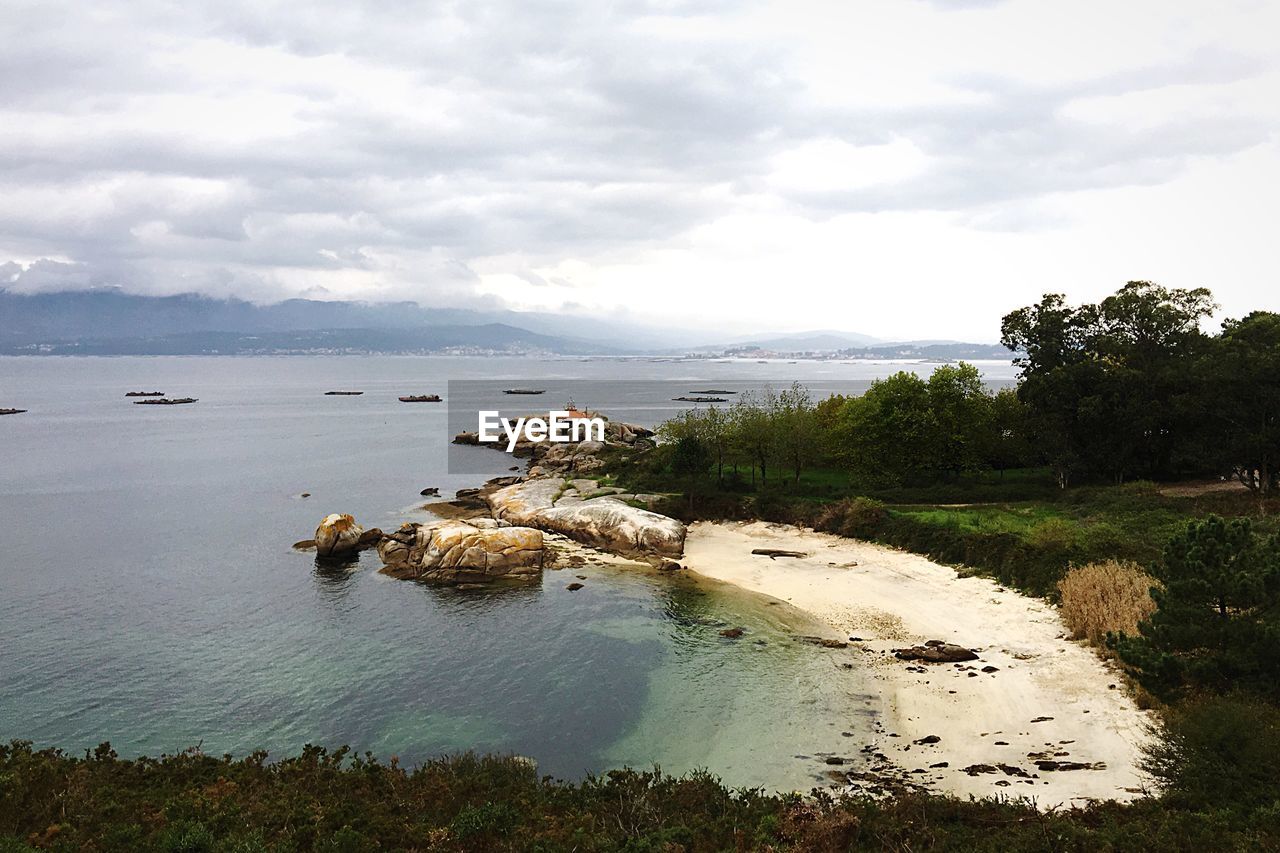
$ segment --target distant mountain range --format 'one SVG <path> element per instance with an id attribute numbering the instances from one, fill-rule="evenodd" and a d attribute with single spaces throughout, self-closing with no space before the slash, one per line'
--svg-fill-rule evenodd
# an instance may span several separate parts
<path id="1" fill-rule="evenodd" d="M 268 305 L 189 294 L 141 297 L 115 288 L 23 294 L 0 289 L 0 353 L 66 355 L 308 353 L 547 353 L 573 355 L 677 354 L 724 355 L 836 353 L 854 357 L 1006 358 L 1009 354 L 1002 347 L 937 341 L 889 343 L 864 334 L 829 330 L 754 336 L 699 344 L 686 329 L 649 327 L 625 322 L 550 313 L 424 307 L 412 302 L 372 303 L 293 299 Z"/>

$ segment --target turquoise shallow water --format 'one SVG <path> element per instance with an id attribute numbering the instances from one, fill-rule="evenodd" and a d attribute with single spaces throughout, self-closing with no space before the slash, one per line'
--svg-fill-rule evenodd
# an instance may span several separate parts
<path id="1" fill-rule="evenodd" d="M 395 402 L 395 394 L 438 392 L 449 378 L 608 375 L 610 370 L 653 380 L 689 374 L 685 364 L 607 365 L 511 360 L 354 358 L 224 358 L 0 359 L 0 403 L 31 410 L 0 420 L 0 649 L 0 736 L 77 749 L 109 740 L 124 754 L 169 752 L 200 744 L 206 752 L 295 751 L 305 743 L 344 744 L 410 762 L 467 748 L 532 755 L 545 773 L 572 778 L 627 763 L 679 771 L 705 766 L 734 784 L 802 788 L 821 779 L 821 753 L 851 748 L 841 731 L 865 732 L 871 704 L 857 671 L 841 669 L 832 652 L 792 640 L 811 629 L 803 615 L 780 603 L 696 579 L 591 567 L 585 589 L 568 593 L 566 572 L 546 572 L 540 584 L 465 592 L 398 582 L 378 574 L 372 553 L 346 569 L 322 569 L 288 547 L 329 511 L 351 512 L 367 526 L 389 527 L 420 515 L 417 492 L 430 484 L 447 494 L 484 477 L 445 474 L 443 409 Z M 133 407 L 121 395 L 136 388 L 199 397 L 199 404 L 181 407 Z M 865 386 L 865 366 L 817 365 L 815 381 L 839 388 Z M 478 448 L 490 475 L 505 473 L 510 458 Z M 326 398 L 324 389 L 363 387 L 363 398 Z M 736 642 L 718 636 L 724 625 L 744 625 L 750 633 Z M 639 404 L 627 419 L 656 416 Z"/>

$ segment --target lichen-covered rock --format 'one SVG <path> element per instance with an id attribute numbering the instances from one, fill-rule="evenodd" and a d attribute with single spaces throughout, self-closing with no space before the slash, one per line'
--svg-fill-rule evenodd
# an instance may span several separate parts
<path id="1" fill-rule="evenodd" d="M 434 526 L 406 525 L 383 540 L 379 547 L 379 554 L 385 565 L 383 572 L 402 579 L 415 579 L 441 583 L 482 583 L 500 578 L 536 575 L 542 568 L 545 555 L 542 531 L 532 528 L 511 526 L 492 519 L 478 519 L 474 521 L 447 521 Z"/>
<path id="2" fill-rule="evenodd" d="M 327 516 L 321 521 L 315 532 L 314 539 L 317 554 L 321 557 L 335 557 L 357 552 L 361 546 L 361 539 L 365 532 L 363 527 L 357 523 L 352 515 L 335 513 Z"/>
<path id="3" fill-rule="evenodd" d="M 682 555 L 686 530 L 685 525 L 674 519 L 634 507 L 608 495 L 582 501 L 575 492 L 562 501 L 572 485 L 558 478 L 531 479 L 487 494 L 490 509 L 495 518 L 560 534 L 597 548 L 621 555 L 641 558 L 652 555 L 678 557 Z"/>

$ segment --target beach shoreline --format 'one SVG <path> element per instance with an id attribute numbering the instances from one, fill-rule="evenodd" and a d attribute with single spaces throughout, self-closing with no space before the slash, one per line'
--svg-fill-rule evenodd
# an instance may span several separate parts
<path id="1" fill-rule="evenodd" d="M 1119 674 L 1085 645 L 1066 639 L 1067 632 L 1052 604 L 1007 590 L 988 578 L 966 577 L 916 554 L 790 526 L 760 522 L 700 522 L 690 526 L 682 563 L 694 572 L 782 600 L 816 615 L 848 643 L 849 664 L 866 668 L 879 694 L 882 723 L 868 744 L 851 743 L 849 763 L 878 752 L 920 786 L 955 795 L 1027 797 L 1043 808 L 1084 804 L 1090 800 L 1129 800 L 1145 794 L 1148 783 L 1138 766 L 1152 717 L 1134 705 Z M 979 659 L 966 663 L 926 663 L 896 659 L 893 649 L 921 644 L 937 639 L 979 651 Z M 768 557 L 750 553 L 761 548 L 803 552 L 805 557 Z"/>

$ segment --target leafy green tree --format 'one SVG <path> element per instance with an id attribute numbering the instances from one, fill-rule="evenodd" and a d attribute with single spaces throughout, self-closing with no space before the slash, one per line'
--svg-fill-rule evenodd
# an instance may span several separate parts
<path id="1" fill-rule="evenodd" d="M 732 433 L 732 422 L 728 411 L 715 406 L 695 408 L 684 411 L 659 425 L 657 432 L 662 441 L 675 445 L 687 438 L 697 439 L 703 450 L 716 466 L 718 483 L 723 484 L 723 468 L 731 453 Z M 710 462 L 702 470 L 710 466 Z"/>
<path id="2" fill-rule="evenodd" d="M 714 460 L 717 474 L 717 481 L 720 486 L 724 486 L 724 468 L 732 449 L 732 421 L 728 410 L 712 405 L 701 411 L 699 437 Z"/>
<path id="3" fill-rule="evenodd" d="M 1192 522 L 1167 545 L 1163 563 L 1154 573 L 1163 586 L 1151 591 L 1158 608 L 1150 619 L 1140 624 L 1140 637 L 1121 636 L 1112 640 L 1123 660 L 1135 667 L 1143 685 L 1165 697 L 1187 687 L 1206 688 L 1221 692 L 1240 686 L 1280 698 L 1280 657 L 1275 654 L 1280 637 L 1280 537 L 1263 540 L 1254 535 L 1248 518 L 1226 520 L 1212 515 L 1205 520 Z"/>
<path id="4" fill-rule="evenodd" d="M 1053 470 L 1060 487 L 1066 488 L 1085 456 L 1087 431 L 1078 423 L 1079 401 L 1086 396 L 1098 371 L 1087 359 L 1086 348 L 1095 319 L 1093 312 L 1069 307 L 1061 294 L 1048 294 L 1037 304 L 1014 311 L 1003 317 L 1001 343 L 1015 353 L 1014 363 L 1020 367 L 1019 398 L 1026 404 L 1029 426 L 1035 437 L 1040 453 Z"/>
<path id="5" fill-rule="evenodd" d="M 704 443 L 697 435 L 689 434 L 679 438 L 675 443 L 671 458 L 672 470 L 676 475 L 688 477 L 697 477 L 705 474 L 712 463 L 712 457 Z"/>
<path id="6" fill-rule="evenodd" d="M 1262 496 L 1273 494 L 1280 488 L 1280 313 L 1254 312 L 1241 319 L 1224 322 L 1222 335 L 1208 360 L 1206 390 L 1212 397 L 1213 421 L 1219 429 L 1212 438 L 1224 458 L 1225 466 L 1242 483 Z"/>
<path id="7" fill-rule="evenodd" d="M 1003 388 L 990 398 L 990 415 L 986 430 L 982 437 L 982 455 L 985 466 L 993 468 L 1001 473 L 1010 468 L 1017 468 L 1033 464 L 1034 455 L 1029 435 L 1028 417 L 1025 405 L 1014 388 Z"/>
<path id="8" fill-rule="evenodd" d="M 973 365 L 962 362 L 957 365 L 943 365 L 935 368 L 928 381 L 928 403 L 931 411 L 933 431 L 930 437 L 930 466 L 951 476 L 982 468 L 984 440 L 991 428 L 991 399 L 983 385 L 981 375 Z"/>
<path id="9" fill-rule="evenodd" d="M 771 415 L 777 440 L 779 453 L 792 470 L 794 481 L 798 483 L 803 468 L 811 464 L 819 454 L 819 443 L 813 403 L 808 389 L 797 381 L 778 394 Z"/>
<path id="10" fill-rule="evenodd" d="M 1174 462 L 1181 446 L 1195 433 L 1203 412 L 1193 379 L 1192 363 L 1205 351 L 1208 339 L 1199 326 L 1216 308 L 1210 292 L 1204 288 L 1186 289 L 1166 288 L 1147 281 L 1135 281 L 1103 300 L 1098 307 L 1098 327 L 1090 349 L 1108 367 L 1106 387 L 1108 410 L 1115 413 L 1107 433 L 1120 438 L 1110 458 L 1119 462 L 1114 473 L 1121 480 L 1128 472 L 1144 476 L 1166 476 L 1174 472 Z"/>
<path id="11" fill-rule="evenodd" d="M 1191 454 L 1203 419 L 1203 395 L 1197 392 L 1194 367 L 1209 343 L 1198 326 L 1215 309 L 1209 290 L 1165 288 L 1147 281 L 1132 281 L 1098 304 L 1071 308 L 1062 295 L 1048 294 L 1038 304 L 1009 313 L 1002 321 L 1002 343 L 1013 351 L 1020 370 L 1019 396 L 1028 408 L 1029 422 L 1040 452 L 1054 470 L 1060 485 L 1065 488 L 1076 473 L 1109 476 L 1120 482 L 1129 476 L 1167 477 L 1181 465 L 1205 463 Z"/>
<path id="12" fill-rule="evenodd" d="M 936 424 L 930 405 L 928 383 L 913 373 L 901 371 L 885 379 L 875 380 L 863 396 L 848 399 L 844 405 L 837 427 L 840 460 L 857 476 L 870 483 L 897 485 L 917 478 L 929 468 L 929 461 L 933 458 L 932 445 Z"/>
<path id="13" fill-rule="evenodd" d="M 761 484 L 767 483 L 767 472 L 770 465 L 778 456 L 778 434 L 775 421 L 771 414 L 777 407 L 777 394 L 770 389 L 759 392 L 748 392 L 740 394 L 731 411 L 731 444 L 735 452 L 751 464 L 753 481 L 755 469 L 759 468 Z"/>

